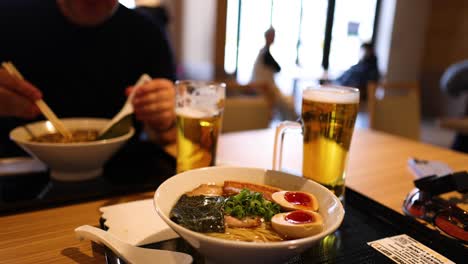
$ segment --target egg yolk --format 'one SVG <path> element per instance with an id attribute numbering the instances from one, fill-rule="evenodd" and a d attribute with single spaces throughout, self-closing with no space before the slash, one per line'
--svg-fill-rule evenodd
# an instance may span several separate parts
<path id="1" fill-rule="evenodd" d="M 290 223 L 295 224 L 300 224 L 314 222 L 315 220 L 314 216 L 306 212 L 302 211 L 295 211 L 290 213 L 285 216 L 285 220 Z"/>
<path id="2" fill-rule="evenodd" d="M 284 196 L 285 200 L 292 204 L 300 205 L 305 206 L 310 206 L 311 200 L 310 196 L 306 194 L 299 192 L 286 192 Z"/>

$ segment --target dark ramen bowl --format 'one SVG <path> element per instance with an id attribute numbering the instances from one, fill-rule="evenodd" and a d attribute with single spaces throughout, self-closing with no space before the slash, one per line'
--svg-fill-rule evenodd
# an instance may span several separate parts
<path id="1" fill-rule="evenodd" d="M 326 236 L 334 232 L 342 223 L 344 216 L 344 209 L 338 198 L 331 192 L 319 184 L 304 178 L 282 172 L 253 168 L 231 167 L 210 167 L 183 172 L 172 177 L 159 186 L 154 195 L 154 204 L 157 212 L 160 216 L 173 230 L 210 261 L 214 263 L 281 263 L 313 246 Z M 205 183 L 223 185 L 225 180 L 248 182 L 274 186 L 286 190 L 298 190 L 312 193 L 317 197 L 319 204 L 319 213 L 323 216 L 324 226 L 323 231 L 315 235 L 303 238 L 277 242 L 248 242 L 227 240 L 210 236 L 190 230 L 172 221 L 169 216 L 172 208 L 183 194 Z"/>
<path id="2" fill-rule="evenodd" d="M 58 133 L 49 121 L 40 121 L 15 128 L 10 133 L 10 139 L 14 141 L 22 148 L 31 155 L 41 161 L 49 167 L 51 177 L 57 180 L 66 181 L 79 181 L 86 180 L 97 177 L 102 174 L 102 170 L 103 166 L 121 146 L 131 138 L 134 133 L 133 127 L 125 134 L 121 136 L 109 139 L 83 142 L 62 143 L 52 142 L 38 142 L 32 141 L 32 137 L 39 137 L 46 134 Z M 70 131 L 99 130 L 103 128 L 110 120 L 97 118 L 65 118 L 61 120 Z"/>

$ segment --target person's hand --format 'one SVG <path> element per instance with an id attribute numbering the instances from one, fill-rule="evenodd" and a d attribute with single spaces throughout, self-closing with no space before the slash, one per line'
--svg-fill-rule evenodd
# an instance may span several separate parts
<path id="1" fill-rule="evenodd" d="M 42 92 L 27 81 L 20 80 L 12 76 L 4 69 L 0 67 L 0 116 L 11 116 L 30 119 L 35 117 L 41 113 L 34 102 L 42 97 Z"/>
<path id="2" fill-rule="evenodd" d="M 136 118 L 143 122 L 156 132 L 166 132 L 174 127 L 176 115 L 175 114 L 175 88 L 172 81 L 165 79 L 153 79 L 153 80 L 142 85 L 136 92 L 132 101 Z"/>

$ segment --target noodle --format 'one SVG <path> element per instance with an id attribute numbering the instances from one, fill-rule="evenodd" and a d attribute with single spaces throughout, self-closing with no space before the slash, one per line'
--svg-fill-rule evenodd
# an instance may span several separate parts
<path id="1" fill-rule="evenodd" d="M 278 234 L 273 230 L 270 223 L 262 223 L 261 226 L 254 228 L 236 228 L 226 227 L 225 233 L 207 233 L 205 234 L 213 237 L 231 240 L 250 242 L 268 242 L 283 241 L 284 239 Z"/>

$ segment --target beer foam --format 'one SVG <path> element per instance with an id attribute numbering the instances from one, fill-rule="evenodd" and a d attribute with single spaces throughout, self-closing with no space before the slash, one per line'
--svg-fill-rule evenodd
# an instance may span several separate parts
<path id="1" fill-rule="evenodd" d="M 348 104 L 355 103 L 359 103 L 359 93 L 351 90 L 353 88 L 341 88 L 330 86 L 328 87 L 314 88 L 310 89 L 306 89 L 303 93 L 303 98 L 307 100 L 323 102 L 330 103 L 344 103 Z"/>
<path id="2" fill-rule="evenodd" d="M 190 107 L 184 107 L 180 108 L 176 108 L 176 114 L 182 116 L 184 116 L 190 118 L 199 118 L 212 117 L 218 114 L 220 110 L 214 109 L 201 108 L 197 107 L 198 108 Z"/>

